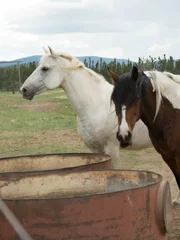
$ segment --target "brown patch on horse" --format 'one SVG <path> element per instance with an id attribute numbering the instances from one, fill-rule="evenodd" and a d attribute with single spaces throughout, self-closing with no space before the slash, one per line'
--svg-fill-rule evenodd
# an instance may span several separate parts
<path id="1" fill-rule="evenodd" d="M 139 116 L 137 120 L 137 115 L 138 117 L 140 114 L 140 102 L 139 99 L 137 105 L 133 105 L 127 108 L 126 115 L 126 120 L 130 131 L 132 134 L 133 129 L 135 125 L 136 121 L 139 120 Z"/>

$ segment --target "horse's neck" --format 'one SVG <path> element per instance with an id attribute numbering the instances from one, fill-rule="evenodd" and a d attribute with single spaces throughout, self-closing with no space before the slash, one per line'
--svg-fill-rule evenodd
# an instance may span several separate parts
<path id="1" fill-rule="evenodd" d="M 142 90 L 143 91 L 141 95 L 141 119 L 148 128 L 151 128 L 154 123 L 154 119 L 156 110 L 156 98 L 155 93 L 150 85 L 146 88 L 145 85 Z"/>
<path id="2" fill-rule="evenodd" d="M 84 70 L 79 69 L 74 71 L 70 74 L 68 76 L 64 81 L 62 84 L 62 86 L 67 95 L 68 98 L 74 110 L 78 115 L 79 116 L 86 114 L 90 109 L 96 111 L 102 107 L 103 108 L 102 104 L 109 101 L 110 104 L 110 97 L 112 90 L 113 86 L 111 85 L 107 82 L 102 80 L 96 79 L 89 73 Z"/>
<path id="3" fill-rule="evenodd" d="M 161 154 L 165 155 L 169 155 L 170 151 L 174 152 L 175 148 L 173 145 L 173 136 L 175 127 L 173 126 L 178 126 L 177 121 L 178 123 L 177 113 L 177 109 L 174 108 L 169 100 L 163 97 L 162 101 L 163 103 L 160 108 L 156 118 L 154 121 L 154 116 L 156 108 L 155 98 L 155 94 L 154 92 L 150 92 L 143 100 L 143 105 L 141 115 L 141 119 L 147 127 L 148 129 L 150 138 L 153 145 L 157 151 Z M 176 135 L 176 139 L 178 139 L 177 136 L 179 135 Z"/>

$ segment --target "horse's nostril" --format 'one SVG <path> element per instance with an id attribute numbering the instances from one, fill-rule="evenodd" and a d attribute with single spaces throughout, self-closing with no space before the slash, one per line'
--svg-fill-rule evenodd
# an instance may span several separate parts
<path id="1" fill-rule="evenodd" d="M 24 89 L 23 87 L 22 92 L 24 95 L 27 91 L 27 89 L 25 88 Z"/>
<path id="2" fill-rule="evenodd" d="M 132 136 L 131 132 L 128 131 L 127 135 L 126 136 L 122 136 L 119 132 L 117 132 L 116 136 L 120 143 L 120 146 L 123 147 L 123 148 L 128 146 L 131 145 L 131 140 Z"/>
<path id="3" fill-rule="evenodd" d="M 128 135 L 125 136 L 125 141 L 127 141 L 127 142 L 131 140 L 132 135 L 131 132 L 128 131 Z"/>
<path id="4" fill-rule="evenodd" d="M 122 138 L 120 134 L 119 133 L 119 132 L 116 133 L 116 137 L 120 142 L 122 139 Z"/>
<path id="5" fill-rule="evenodd" d="M 122 136 L 119 132 L 117 132 L 116 137 L 120 142 L 124 142 L 124 140 Z"/>

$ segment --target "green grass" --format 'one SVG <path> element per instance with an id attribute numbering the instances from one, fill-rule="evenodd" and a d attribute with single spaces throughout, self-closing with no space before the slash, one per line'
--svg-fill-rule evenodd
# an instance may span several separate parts
<path id="1" fill-rule="evenodd" d="M 35 97 L 32 101 L 25 100 L 18 92 L 16 94 L 0 92 L 0 152 L 1 156 L 5 156 L 22 155 L 44 153 L 67 152 L 87 152 L 88 150 L 82 142 L 76 144 L 76 141 L 71 143 L 71 132 L 68 139 L 65 140 L 61 133 L 64 130 L 72 131 L 72 133 L 76 134 L 76 138 L 78 138 L 77 130 L 76 115 L 72 109 L 66 96 L 62 89 L 57 89 L 52 91 L 48 91 Z M 122 151 L 121 155 L 123 159 L 122 165 L 125 169 L 129 165 L 133 167 L 135 160 L 137 164 L 140 161 L 136 152 L 132 151 Z M 53 135 L 57 135 L 59 133 L 59 137 L 54 138 Z"/>
<path id="2" fill-rule="evenodd" d="M 53 140 L 53 132 L 56 133 L 65 130 L 69 130 L 76 131 L 76 115 L 73 111 L 63 90 L 61 88 L 53 91 L 49 91 L 37 96 L 31 101 L 26 100 L 18 93 L 15 94 L 0 92 L 0 156 L 8 156 L 30 154 L 61 152 L 76 151 L 87 151 L 83 146 L 72 146 L 65 143 L 63 145 L 63 138 Z M 41 135 L 41 140 L 38 140 L 37 132 Z M 45 134 L 45 139 L 42 138 L 44 132 Z"/>
<path id="3" fill-rule="evenodd" d="M 76 116 L 71 107 L 63 91 L 61 90 L 54 91 L 50 91 L 35 97 L 34 100 L 30 101 L 23 99 L 20 94 L 16 93 L 14 96 L 12 93 L 0 93 L 0 134 L 4 131 L 23 131 L 46 130 L 52 130 L 72 129 L 76 129 Z M 53 110 L 52 112 L 51 105 L 46 107 L 47 106 L 41 108 L 41 104 L 46 104 L 44 103 L 52 104 L 56 104 L 52 106 Z M 38 104 L 40 106 L 36 108 L 32 107 Z"/>
<path id="4" fill-rule="evenodd" d="M 48 91 L 40 95 L 34 97 L 32 101 L 25 100 L 18 92 L 16 94 L 0 92 L 0 152 L 1 156 L 7 156 L 29 154 L 61 152 L 83 152 L 88 150 L 82 142 L 78 142 L 77 126 L 76 119 L 76 115 L 72 109 L 66 96 L 62 89 L 55 89 L 57 90 Z M 125 168 L 129 166 L 133 168 L 141 164 L 145 155 L 141 156 L 139 152 L 133 151 L 121 151 L 121 167 Z M 66 132 L 62 134 L 63 130 L 71 131 L 66 138 Z M 71 140 L 71 134 L 74 134 Z"/>
<path id="5" fill-rule="evenodd" d="M 87 152 L 88 150 L 82 142 L 71 141 L 71 133 L 76 134 L 75 137 L 79 138 L 77 131 L 76 115 L 72 109 L 66 96 L 62 89 L 58 89 L 49 91 L 37 96 L 32 101 L 24 100 L 19 93 L 14 94 L 10 93 L 0 92 L 0 152 L 1 156 L 5 156 L 22 155 L 43 153 L 66 152 Z M 137 166 L 141 164 L 142 160 L 138 152 L 132 151 L 121 151 L 121 167 L 126 168 L 130 165 L 133 169 L 135 161 Z M 71 131 L 68 140 L 61 134 L 63 130 Z M 57 134 L 56 138 L 53 137 Z"/>

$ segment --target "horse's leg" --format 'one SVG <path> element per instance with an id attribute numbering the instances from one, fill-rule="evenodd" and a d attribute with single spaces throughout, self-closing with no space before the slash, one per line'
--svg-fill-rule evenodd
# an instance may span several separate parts
<path id="1" fill-rule="evenodd" d="M 119 168 L 120 160 L 119 142 L 116 143 L 112 142 L 109 141 L 105 146 L 104 149 L 105 154 L 109 155 L 110 156 L 111 156 L 112 163 L 112 167 L 113 169 L 117 169 Z"/>
<path id="2" fill-rule="evenodd" d="M 173 207 L 177 207 L 180 208 L 180 158 L 178 157 L 179 158 L 175 158 L 164 156 L 162 156 L 165 161 L 168 165 L 172 171 L 175 177 L 177 184 L 179 188 L 179 191 L 176 198 L 174 199 L 173 203 Z"/>

